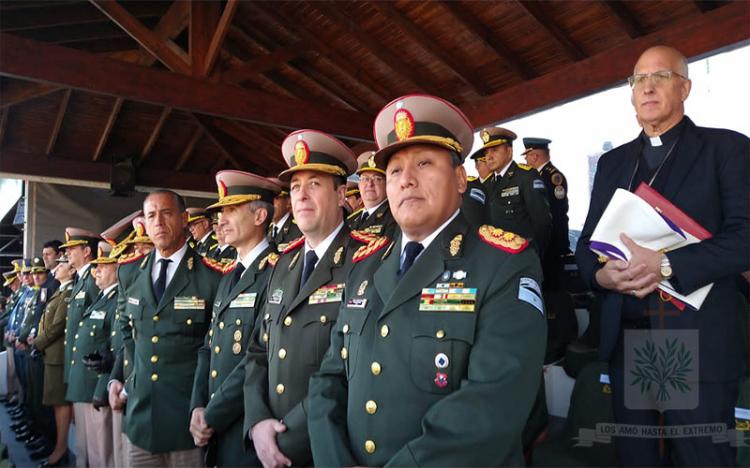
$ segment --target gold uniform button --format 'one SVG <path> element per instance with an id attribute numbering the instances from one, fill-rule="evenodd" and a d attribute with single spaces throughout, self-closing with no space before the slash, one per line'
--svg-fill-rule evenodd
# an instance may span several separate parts
<path id="1" fill-rule="evenodd" d="M 342 327 L 342 331 L 345 335 L 346 334 L 348 333 L 350 328 L 348 324 L 344 324 L 343 329 Z"/>
<path id="2" fill-rule="evenodd" d="M 73 360 L 71 360 L 71 365 L 74 365 L 75 363 L 75 361 Z"/>
<path id="3" fill-rule="evenodd" d="M 282 384 L 278 384 L 276 387 L 276 393 L 280 395 L 284 393 L 285 389 L 284 385 Z"/>
<path id="4" fill-rule="evenodd" d="M 373 362 L 371 365 L 371 370 L 372 374 L 377 376 L 378 375 L 381 373 L 381 367 L 380 363 L 376 362 Z"/>
<path id="5" fill-rule="evenodd" d="M 216 377 L 217 379 L 218 374 L 219 373 L 215 370 L 212 370 L 211 373 L 211 377 L 215 379 Z"/>
<path id="6" fill-rule="evenodd" d="M 156 355 L 152 355 L 150 359 L 150 362 L 153 363 L 157 363 L 158 359 L 158 356 Z"/>
<path id="7" fill-rule="evenodd" d="M 155 373 L 151 375 L 151 380 L 155 382 L 156 381 L 158 380 L 158 374 Z"/>
<path id="8" fill-rule="evenodd" d="M 239 342 L 242 338 L 242 334 L 241 330 L 235 330 L 233 337 L 234 341 L 235 341 Z"/>
<path id="9" fill-rule="evenodd" d="M 94 331 L 90 332 L 90 336 L 93 337 L 94 336 L 94 332 L 92 332 Z"/>
<path id="10" fill-rule="evenodd" d="M 213 329 L 210 329 L 209 332 L 209 336 L 212 337 L 213 335 Z"/>
<path id="11" fill-rule="evenodd" d="M 216 354 L 219 354 L 221 349 L 220 348 L 218 345 L 216 346 L 215 346 L 214 350 Z"/>
<path id="12" fill-rule="evenodd" d="M 287 355 L 287 351 L 283 348 L 280 348 L 278 352 L 278 357 L 283 360 L 286 356 Z"/>
<path id="13" fill-rule="evenodd" d="M 365 449 L 365 450 L 368 454 L 372 454 L 375 452 L 376 448 L 374 441 L 370 440 L 366 440 L 364 445 Z"/>
<path id="14" fill-rule="evenodd" d="M 157 336 L 152 336 L 151 340 L 154 344 L 158 343 L 159 339 L 159 337 Z"/>
<path id="15" fill-rule="evenodd" d="M 238 326 L 242 325 L 241 324 L 241 319 L 236 319 L 235 324 Z"/>
<path id="16" fill-rule="evenodd" d="M 156 315 L 152 317 L 152 319 L 154 322 L 158 322 L 159 320 L 159 316 L 156 316 Z"/>
<path id="17" fill-rule="evenodd" d="M 368 400 L 365 405 L 366 412 L 371 415 L 376 413 L 377 409 L 377 404 L 376 402 L 372 400 Z"/>
<path id="18" fill-rule="evenodd" d="M 214 399 L 213 398 L 215 394 L 216 393 L 212 393 L 210 396 L 210 399 Z"/>
<path id="19" fill-rule="evenodd" d="M 268 333 L 264 333 L 262 338 L 265 343 L 267 343 L 269 341 L 269 337 Z"/>
<path id="20" fill-rule="evenodd" d="M 346 347 L 342 347 L 340 353 L 341 358 L 345 361 L 348 357 L 348 351 Z"/>
<path id="21" fill-rule="evenodd" d="M 83 321 L 80 321 L 79 323 L 79 327 L 83 326 Z"/>
<path id="22" fill-rule="evenodd" d="M 219 327 L 222 331 L 224 329 L 225 325 L 223 321 L 219 323 Z"/>
<path id="23" fill-rule="evenodd" d="M 79 334 L 76 334 L 74 337 L 74 339 L 78 339 L 79 338 Z"/>
<path id="24" fill-rule="evenodd" d="M 189 318 L 186 320 L 186 324 L 189 325 L 193 324 L 192 323 L 192 319 L 190 318 Z"/>
<path id="25" fill-rule="evenodd" d="M 327 323 L 327 317 L 325 315 L 321 315 L 319 319 L 321 324 L 323 324 Z"/>
<path id="26" fill-rule="evenodd" d="M 116 315 L 115 313 L 115 320 L 119 320 L 120 316 L 118 312 Z"/>
<path id="27" fill-rule="evenodd" d="M 111 333 L 111 336 L 115 336 L 116 334 L 115 330 L 114 332 L 113 330 Z"/>
<path id="28" fill-rule="evenodd" d="M 77 351 L 77 347 L 74 346 L 72 349 L 73 352 L 76 352 Z"/>
<path id="29" fill-rule="evenodd" d="M 264 320 L 266 320 L 266 321 L 270 319 L 270 313 L 266 313 L 264 316 Z"/>
<path id="30" fill-rule="evenodd" d="M 380 330 L 380 336 L 384 338 L 388 336 L 389 332 L 389 328 L 387 325 L 383 325 Z"/>
<path id="31" fill-rule="evenodd" d="M 129 365 L 129 361 L 127 360 L 128 359 L 124 360 L 124 366 L 128 366 Z"/>
<path id="32" fill-rule="evenodd" d="M 437 330 L 435 335 L 437 339 L 443 339 L 445 336 L 445 331 L 441 329 Z"/>
<path id="33" fill-rule="evenodd" d="M 288 327 L 293 323 L 293 321 L 292 317 L 288 316 L 284 319 L 284 325 Z"/>

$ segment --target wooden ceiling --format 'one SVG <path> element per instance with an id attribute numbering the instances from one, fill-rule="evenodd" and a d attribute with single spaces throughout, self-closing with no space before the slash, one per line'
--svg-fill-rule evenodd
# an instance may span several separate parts
<path id="1" fill-rule="evenodd" d="M 428 2 L 404 1 L 225 1 L 0 1 L 0 172 L 107 182 L 113 161 L 132 157 L 140 185 L 213 191 L 213 172 L 230 167 L 273 176 L 286 167 L 279 154 L 280 143 L 292 128 L 314 128 L 337 134 L 357 152 L 372 146 L 372 118 L 385 103 L 405 93 L 437 94 L 461 106 L 477 128 L 569 100 L 623 81 L 642 49 L 657 43 L 673 44 L 691 58 L 750 39 L 750 8 L 746 1 L 438 1 Z"/>

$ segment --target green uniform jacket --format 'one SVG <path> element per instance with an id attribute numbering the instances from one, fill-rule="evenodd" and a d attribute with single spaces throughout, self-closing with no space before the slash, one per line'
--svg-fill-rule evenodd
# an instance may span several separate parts
<path id="1" fill-rule="evenodd" d="M 397 226 L 391 212 L 387 198 L 366 220 L 362 221 L 362 217 L 363 209 L 354 213 L 347 218 L 347 224 L 351 230 L 359 230 L 381 236 L 392 237 L 393 233 L 397 228 Z"/>
<path id="2" fill-rule="evenodd" d="M 309 378 L 317 370 L 328 347 L 331 330 L 336 321 L 349 269 L 346 259 L 346 249 L 349 242 L 349 229 L 344 224 L 302 289 L 299 289 L 305 254 L 303 242 L 289 252 L 282 254 L 272 272 L 266 299 L 248 351 L 244 388 L 245 419 L 243 429 L 245 436 L 256 423 L 269 418 L 281 419 L 287 427 L 286 431 L 277 435 L 277 443 L 281 451 L 296 465 L 310 465 L 312 461 L 307 426 L 307 411 L 309 406 L 306 400 Z"/>
<path id="3" fill-rule="evenodd" d="M 124 383 L 132 373 L 133 365 L 133 343 L 131 331 L 132 321 L 126 310 L 127 300 L 129 292 L 128 288 L 134 284 L 134 278 L 141 270 L 140 266 L 144 258 L 142 255 L 135 255 L 128 258 L 127 262 L 118 264 L 117 274 L 118 278 L 118 286 L 117 307 L 113 322 L 112 349 L 115 354 L 115 361 L 109 380 L 117 380 Z"/>
<path id="4" fill-rule="evenodd" d="M 22 290 L 23 289 L 19 288 L 10 295 L 8 301 L 6 305 L 5 311 L 1 317 L 0 315 L 0 323 L 2 323 L 2 327 L 0 327 L 0 333 L 3 333 L 3 347 L 10 346 L 10 343 L 5 339 L 4 334 L 5 331 L 10 329 L 11 324 L 11 320 L 14 316 L 12 313 L 14 308 L 17 303 L 20 296 L 21 296 Z"/>
<path id="5" fill-rule="evenodd" d="M 488 210 L 487 206 L 489 203 L 485 186 L 477 177 L 469 177 L 467 180 L 467 187 L 466 191 L 463 195 L 461 210 L 467 220 L 472 226 L 477 228 L 482 225 L 488 223 Z"/>
<path id="6" fill-rule="evenodd" d="M 41 301 L 40 295 L 42 294 L 42 288 L 35 286 L 33 288 L 33 293 L 30 297 L 31 301 L 27 302 L 25 313 L 18 335 L 18 340 L 27 345 L 27 340 L 32 330 L 36 328 L 35 324 L 38 323 L 39 318 L 37 314 L 39 310 L 39 304 Z"/>
<path id="7" fill-rule="evenodd" d="M 223 251 L 219 249 L 218 243 L 215 247 L 210 250 L 206 256 L 212 259 L 222 263 L 225 265 L 229 264 L 237 258 L 237 252 L 235 248 L 231 246 L 227 246 Z"/>
<path id="8" fill-rule="evenodd" d="M 93 304 L 86 309 L 78 325 L 77 331 L 73 338 L 69 379 L 66 395 L 66 400 L 72 402 L 91 403 L 95 392 L 101 395 L 101 389 L 106 387 L 109 378 L 109 374 L 99 374 L 85 367 L 83 360 L 85 356 L 110 347 L 110 343 L 112 319 L 115 314 L 117 302 L 118 289 L 115 287 L 105 295 L 100 295 Z"/>
<path id="9" fill-rule="evenodd" d="M 96 285 L 92 273 L 92 265 L 87 268 L 79 280 L 75 282 L 72 290 L 68 307 L 68 314 L 66 320 L 65 338 L 64 343 L 65 348 L 64 377 L 65 384 L 69 381 L 70 364 L 72 359 L 72 350 L 74 338 L 77 332 L 78 327 L 82 317 L 87 308 L 94 302 L 99 293 L 99 289 Z"/>
<path id="10" fill-rule="evenodd" d="M 195 251 L 197 253 L 202 256 L 205 256 L 218 245 L 217 239 L 215 234 L 212 230 L 210 234 L 203 241 L 195 240 L 190 245 Z"/>
<path id="11" fill-rule="evenodd" d="M 277 233 L 276 236 L 273 236 L 273 230 L 271 226 L 269 226 L 269 230 L 266 237 L 270 244 L 275 247 L 277 252 L 282 252 L 290 242 L 301 237 L 302 234 L 298 226 L 290 213 L 289 217 L 281 228 Z"/>
<path id="12" fill-rule="evenodd" d="M 67 284 L 56 291 L 48 301 L 43 315 L 40 321 L 39 330 L 34 342 L 34 346 L 39 350 L 43 352 L 43 358 L 45 365 L 64 365 L 64 348 L 63 344 L 68 305 L 69 300 L 73 286 L 72 281 Z"/>
<path id="13" fill-rule="evenodd" d="M 401 239 L 397 239 L 386 255 L 378 252 L 354 267 L 330 347 L 319 372 L 310 381 L 309 427 L 315 464 L 321 466 L 406 466 L 496 466 L 502 464 L 523 465 L 521 434 L 537 393 L 545 348 L 546 328 L 540 289 L 541 271 L 538 256 L 530 249 L 511 255 L 483 241 L 461 214 L 436 237 L 400 281 L 397 277 Z M 453 308 L 438 303 L 440 294 Z"/>
<path id="14" fill-rule="evenodd" d="M 527 166 L 519 166 L 513 160 L 503 177 L 494 182 L 491 175 L 485 182 L 489 202 L 490 224 L 525 237 L 540 254 L 544 252 L 550 238 L 552 221 L 544 184 L 537 171 Z"/>
<path id="15" fill-rule="evenodd" d="M 207 460 L 210 466 L 251 466 L 259 463 L 253 453 L 244 450 L 242 429 L 244 416 L 243 399 L 243 385 L 245 373 L 244 359 L 261 305 L 265 303 L 267 286 L 271 270 L 267 258 L 272 251 L 270 245 L 260 253 L 235 286 L 231 287 L 234 271 L 232 267 L 221 280 L 213 306 L 213 312 L 210 329 L 204 345 L 199 352 L 197 369 L 192 393 L 191 408 L 204 407 L 206 423 L 215 431 L 208 448 Z"/>
<path id="16" fill-rule="evenodd" d="M 203 258 L 189 247 L 158 304 L 154 296 L 151 275 L 155 252 L 151 253 L 140 262 L 138 273 L 131 278 L 132 284 L 124 284 L 127 297 L 125 311 L 132 321 L 132 330 L 122 329 L 124 343 L 133 339 L 134 372 L 124 385 L 128 395 L 125 430 L 130 441 L 142 449 L 152 453 L 187 450 L 195 447 L 189 428 L 190 397 L 197 364 L 198 349 L 202 346 L 210 320 L 210 312 L 221 275 L 204 263 Z"/>

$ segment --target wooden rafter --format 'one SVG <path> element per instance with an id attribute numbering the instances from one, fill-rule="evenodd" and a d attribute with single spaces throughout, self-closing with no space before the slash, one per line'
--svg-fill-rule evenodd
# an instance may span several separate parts
<path id="1" fill-rule="evenodd" d="M 172 111 L 172 107 L 164 107 L 147 141 L 136 162 L 136 165 L 140 165 L 150 154 L 162 130 L 164 125 Z"/>
<path id="2" fill-rule="evenodd" d="M 235 157 L 227 150 L 225 146 L 214 134 L 206 118 L 198 115 L 192 114 L 195 121 L 203 131 L 205 134 L 219 150 L 222 156 L 220 159 L 222 162 L 227 160 L 237 169 L 241 169 L 242 167 Z"/>
<path id="3" fill-rule="evenodd" d="M 3 143 L 6 131 L 7 125 L 8 116 L 11 108 L 5 107 L 0 110 L 0 145 L 4 144 Z"/>
<path id="4" fill-rule="evenodd" d="M 62 86 L 85 90 L 197 113 L 287 128 L 315 128 L 343 137 L 368 141 L 372 140 L 371 117 L 365 114 L 313 104 L 304 101 L 276 96 L 263 92 L 216 84 L 166 71 L 138 66 L 80 51 L 18 38 L 14 36 L 0 33 L 0 41 L 3 45 L 3 52 L 0 56 L 0 75 L 51 83 Z"/>
<path id="5" fill-rule="evenodd" d="M 417 72 L 417 68 L 401 59 L 388 48 L 383 45 L 378 39 L 358 25 L 354 24 L 351 17 L 341 11 L 341 4 L 332 4 L 328 2 L 316 2 L 309 4 L 325 15 L 329 20 L 337 23 L 343 29 L 356 38 L 358 42 L 362 43 L 373 56 L 389 67 L 396 76 L 400 76 L 409 81 L 414 90 L 438 95 L 437 87 L 431 78 Z"/>
<path id="6" fill-rule="evenodd" d="M 389 23 L 397 25 L 415 40 L 418 45 L 426 50 L 435 57 L 445 66 L 451 70 L 457 77 L 467 85 L 476 93 L 480 95 L 484 95 L 489 94 L 490 90 L 485 81 L 481 79 L 474 73 L 466 67 L 466 62 L 454 54 L 449 50 L 439 45 L 423 30 L 395 7 L 393 3 L 382 1 L 375 1 L 371 3 L 384 17 L 388 18 Z"/>
<path id="7" fill-rule="evenodd" d="M 100 10 L 150 53 L 171 70 L 185 74 L 189 74 L 190 68 L 189 64 L 181 57 L 168 45 L 123 7 L 114 0 L 88 0 Z"/>
<path id="8" fill-rule="evenodd" d="M 218 57 L 223 43 L 239 4 L 239 0 L 228 0 L 226 4 L 210 42 L 204 60 L 201 71 L 200 76 L 208 76 L 211 72 Z"/>
<path id="9" fill-rule="evenodd" d="M 154 30 L 154 34 L 161 40 L 166 42 L 168 46 L 187 62 L 187 54 L 175 44 L 171 40 L 178 36 L 187 25 L 190 13 L 189 2 L 178 0 L 173 2 L 171 6 L 159 21 Z M 141 47 L 138 62 L 140 65 L 150 66 L 156 61 L 156 57 L 148 52 L 145 48 Z"/>
<path id="10" fill-rule="evenodd" d="M 116 99 L 98 143 L 92 159 L 93 161 L 97 161 L 100 157 L 105 147 L 120 111 L 124 102 L 123 98 L 118 97 Z"/>
<path id="11" fill-rule="evenodd" d="M 600 0 L 600 2 L 618 22 L 631 38 L 636 38 L 645 34 L 643 27 L 639 24 L 637 20 L 627 7 L 625 3 L 619 0 Z"/>
<path id="12" fill-rule="evenodd" d="M 180 157 L 177 162 L 175 166 L 175 171 L 180 171 L 185 165 L 188 161 L 193 151 L 199 140 L 203 137 L 204 133 L 203 129 L 199 127 L 192 134 L 186 146 L 181 153 Z"/>
<path id="13" fill-rule="evenodd" d="M 264 55 L 259 56 L 244 62 L 239 63 L 222 72 L 221 77 L 221 81 L 234 84 L 238 84 L 260 73 L 272 70 L 307 51 L 312 45 L 308 42 L 300 41 L 289 45 L 276 48 Z"/>
<path id="14" fill-rule="evenodd" d="M 45 151 L 45 155 L 50 156 L 53 152 L 57 140 L 72 92 L 72 89 L 66 89 L 63 93 L 60 103 L 58 107 L 58 111 L 55 119 Z"/>
<path id="15" fill-rule="evenodd" d="M 589 56 L 581 47 L 574 43 L 572 39 L 550 18 L 544 10 L 537 2 L 528 0 L 516 0 L 523 10 L 536 21 L 538 25 L 552 37 L 574 61 L 581 60 Z"/>
<path id="16" fill-rule="evenodd" d="M 218 22 L 220 15 L 220 3 L 204 0 L 192 0 L 189 2 L 190 10 L 188 37 L 188 49 L 191 72 L 194 76 L 201 77 L 212 36 Z"/>
<path id="17" fill-rule="evenodd" d="M 4 108 L 53 93 L 59 89 L 57 86 L 41 83 L 33 83 L 17 81 L 13 81 L 8 84 L 0 95 L 0 108 Z"/>
<path id="18" fill-rule="evenodd" d="M 295 60 L 288 64 L 293 67 L 315 82 L 318 86 L 335 99 L 344 103 L 350 108 L 373 115 L 379 110 L 345 89 L 327 76 L 319 71 L 314 67 L 301 60 Z"/>
<path id="19" fill-rule="evenodd" d="M 0 18 L 0 31 L 9 32 L 61 27 L 67 27 L 100 23 L 108 21 L 100 13 L 85 3 L 69 3 L 58 2 L 48 4 L 31 14 L 27 11 L 4 11 Z M 141 18 L 155 17 L 161 14 L 163 7 L 157 2 L 135 2 L 128 7 L 134 16 Z M 21 4 L 30 2 L 13 2 Z"/>

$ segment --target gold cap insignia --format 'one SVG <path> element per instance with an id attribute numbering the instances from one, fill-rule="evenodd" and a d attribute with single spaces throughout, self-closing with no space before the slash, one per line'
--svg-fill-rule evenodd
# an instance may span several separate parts
<path id="1" fill-rule="evenodd" d="M 412 115 L 407 109 L 399 109 L 394 116 L 394 129 L 398 140 L 402 141 L 414 135 L 414 120 Z"/>
<path id="2" fill-rule="evenodd" d="M 484 130 L 480 133 L 480 136 L 481 138 L 484 143 L 488 143 L 491 137 L 488 131 Z"/>
<path id="3" fill-rule="evenodd" d="M 373 155 L 369 157 L 367 163 L 368 167 L 373 168 L 377 167 L 374 159 L 374 155 Z"/>
<path id="4" fill-rule="evenodd" d="M 304 140 L 300 140 L 296 142 L 294 152 L 294 160 L 297 165 L 302 165 L 308 163 L 309 153 L 309 148 Z"/>

